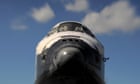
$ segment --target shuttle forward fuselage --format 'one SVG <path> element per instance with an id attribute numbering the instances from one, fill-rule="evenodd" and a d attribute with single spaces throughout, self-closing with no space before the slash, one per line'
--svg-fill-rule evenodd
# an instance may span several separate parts
<path id="1" fill-rule="evenodd" d="M 102 45 L 91 32 L 88 28 L 80 23 L 76 22 L 61 22 L 54 26 L 47 36 L 44 37 L 43 40 L 40 41 L 36 49 L 36 56 L 37 54 L 36 61 L 36 69 L 37 67 L 36 76 L 36 80 L 37 80 L 36 84 L 60 84 L 66 84 L 68 83 L 64 83 L 66 80 L 65 78 L 67 78 L 72 81 L 83 80 L 83 79 L 88 78 L 87 72 L 91 74 L 95 72 L 99 79 L 104 79 L 104 61 L 103 63 L 104 53 L 103 47 Z M 61 81 L 63 78 L 63 83 L 54 83 L 50 82 L 50 78 L 53 79 L 53 81 Z M 62 79 L 56 80 L 54 80 L 56 78 L 62 78 Z M 76 83 L 74 82 L 70 84 L 79 84 L 81 83 Z M 82 84 L 91 84 L 86 82 Z M 93 77 L 89 77 L 89 79 L 91 78 Z"/>

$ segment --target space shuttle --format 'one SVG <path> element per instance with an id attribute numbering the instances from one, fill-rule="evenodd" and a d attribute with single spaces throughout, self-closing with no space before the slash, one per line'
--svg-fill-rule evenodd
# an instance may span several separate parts
<path id="1" fill-rule="evenodd" d="M 63 21 L 65 22 L 61 22 L 52 27 L 51 31 L 49 31 L 47 35 L 39 42 L 36 48 L 36 73 L 35 84 L 104 84 L 104 50 L 103 46 L 100 42 L 90 30 L 87 26 L 84 25 L 79 22 L 71 21 Z"/>

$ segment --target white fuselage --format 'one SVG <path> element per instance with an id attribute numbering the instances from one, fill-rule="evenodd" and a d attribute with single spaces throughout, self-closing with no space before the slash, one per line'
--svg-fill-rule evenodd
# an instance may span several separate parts
<path id="1" fill-rule="evenodd" d="M 97 48 L 102 56 L 104 52 L 103 51 L 103 47 L 97 39 L 92 37 L 92 36 L 89 35 L 85 33 L 79 32 L 70 31 L 66 31 L 64 32 L 57 32 L 49 36 L 44 37 L 44 38 L 38 45 L 36 49 L 36 54 L 38 55 L 42 53 L 43 49 L 45 49 L 49 48 L 56 42 L 61 39 L 65 39 L 62 37 L 69 38 L 74 38 L 79 39 L 83 41 L 89 45 L 91 47 L 95 49 Z"/>

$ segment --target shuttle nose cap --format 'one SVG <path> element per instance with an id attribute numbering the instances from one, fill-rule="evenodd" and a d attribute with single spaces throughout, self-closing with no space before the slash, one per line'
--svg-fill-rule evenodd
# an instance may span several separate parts
<path id="1" fill-rule="evenodd" d="M 64 64 L 71 59 L 77 60 L 78 61 L 82 61 L 83 59 L 83 55 L 81 51 L 80 50 L 80 49 L 73 47 L 67 47 L 65 48 L 64 48 L 59 51 L 58 52 L 57 56 L 55 57 L 54 62 L 55 65 L 59 65 L 60 66 Z"/>

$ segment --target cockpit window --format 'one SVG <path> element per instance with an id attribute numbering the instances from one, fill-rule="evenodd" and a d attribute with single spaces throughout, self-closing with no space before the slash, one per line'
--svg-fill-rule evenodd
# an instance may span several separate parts
<path id="1" fill-rule="evenodd" d="M 75 27 L 77 26 L 73 27 L 63 26 L 62 27 L 58 27 L 58 32 L 68 31 L 72 31 L 83 32 L 83 28 L 81 27 L 77 27 L 79 26 Z"/>
<path id="2" fill-rule="evenodd" d="M 54 28 L 48 33 L 48 36 L 57 32 L 57 30 L 58 29 Z"/>
<path id="3" fill-rule="evenodd" d="M 66 23 L 62 23 L 57 26 L 50 31 L 48 35 L 52 34 L 56 32 L 60 32 L 69 31 L 81 32 L 86 33 L 92 36 L 93 37 L 95 36 L 87 29 L 89 28 L 87 28 L 81 24 L 80 23 L 72 22 L 64 22 Z"/>

